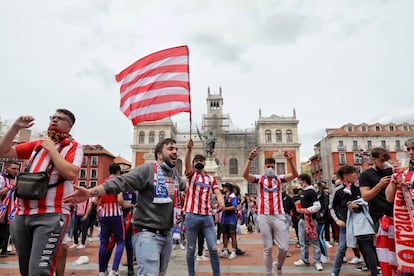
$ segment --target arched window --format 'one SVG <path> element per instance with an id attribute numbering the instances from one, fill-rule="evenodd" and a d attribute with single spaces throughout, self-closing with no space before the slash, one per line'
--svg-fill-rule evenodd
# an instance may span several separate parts
<path id="1" fill-rule="evenodd" d="M 144 144 L 145 142 L 145 135 L 144 131 L 141 131 L 139 134 L 139 139 L 138 143 L 140 144 Z"/>
<path id="2" fill-rule="evenodd" d="M 282 131 L 280 130 L 276 130 L 276 135 L 275 133 L 276 137 L 276 143 L 282 143 Z"/>
<path id="3" fill-rule="evenodd" d="M 293 142 L 293 137 L 292 132 L 289 128 L 286 132 L 286 142 Z"/>
<path id="4" fill-rule="evenodd" d="M 165 131 L 160 131 L 159 136 L 159 141 L 163 141 L 165 138 Z"/>
<path id="5" fill-rule="evenodd" d="M 229 173 L 232 174 L 236 174 L 237 176 L 238 172 L 238 164 L 237 159 L 233 158 L 231 160 L 230 158 L 229 165 Z"/>
<path id="6" fill-rule="evenodd" d="M 265 142 L 267 143 L 271 143 L 272 139 L 271 138 L 271 131 L 269 130 L 265 130 Z"/>
<path id="7" fill-rule="evenodd" d="M 154 131 L 150 131 L 149 136 L 149 144 L 154 144 L 155 142 L 155 133 Z"/>

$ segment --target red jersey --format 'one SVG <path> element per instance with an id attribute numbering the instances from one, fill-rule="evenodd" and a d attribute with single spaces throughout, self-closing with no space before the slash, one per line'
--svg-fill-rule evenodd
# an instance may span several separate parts
<path id="1" fill-rule="evenodd" d="M 279 176 L 275 176 L 269 181 L 268 177 L 261 175 L 255 175 L 255 179 L 254 181 L 257 185 L 257 192 L 258 214 L 274 215 L 275 214 L 284 214 L 282 195 L 282 182 L 286 182 L 285 181 L 284 175 Z"/>
<path id="2" fill-rule="evenodd" d="M 100 217 L 122 216 L 123 216 L 123 211 L 121 206 L 118 202 L 118 195 L 114 194 L 107 194 L 109 195 L 104 195 L 100 197 Z M 111 176 L 106 179 L 114 178 L 116 176 Z M 106 181 L 104 181 L 101 185 L 105 182 Z"/>

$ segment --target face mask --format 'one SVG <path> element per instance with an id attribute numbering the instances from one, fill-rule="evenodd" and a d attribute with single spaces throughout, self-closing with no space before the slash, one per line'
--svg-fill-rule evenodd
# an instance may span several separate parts
<path id="1" fill-rule="evenodd" d="M 50 126 L 48 129 L 48 138 L 49 136 L 51 140 L 56 143 L 57 142 L 63 143 L 65 140 L 70 140 L 69 138 L 71 137 L 70 134 L 54 126 Z"/>
<path id="2" fill-rule="evenodd" d="M 194 165 L 194 166 L 196 170 L 200 171 L 204 169 L 204 164 L 200 162 L 199 162 Z"/>
<path id="3" fill-rule="evenodd" d="M 274 174 L 274 170 L 271 168 L 267 168 L 266 171 L 266 176 L 271 177 L 272 177 L 276 174 Z"/>

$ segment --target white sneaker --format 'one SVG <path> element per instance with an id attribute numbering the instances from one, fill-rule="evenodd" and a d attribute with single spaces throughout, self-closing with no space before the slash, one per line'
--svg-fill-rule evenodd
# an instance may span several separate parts
<path id="1" fill-rule="evenodd" d="M 217 245 L 221 244 L 221 241 L 219 240 L 217 240 Z"/>
<path id="2" fill-rule="evenodd" d="M 196 261 L 209 261 L 210 260 L 207 256 L 203 255 L 201 256 L 197 256 Z"/>
<path id="3" fill-rule="evenodd" d="M 89 243 L 90 242 L 93 242 L 93 238 L 88 238 Z"/>
<path id="4" fill-rule="evenodd" d="M 322 263 L 329 263 L 330 262 L 330 258 L 326 256 L 322 255 L 321 256 L 320 258 Z"/>
<path id="5" fill-rule="evenodd" d="M 172 246 L 172 250 L 174 250 L 176 248 L 176 244 L 174 243 Z"/>
<path id="6" fill-rule="evenodd" d="M 180 244 L 180 248 L 183 250 L 185 250 L 186 249 L 184 245 L 182 244 Z"/>
<path id="7" fill-rule="evenodd" d="M 273 262 L 272 267 L 273 270 L 276 274 L 276 276 L 282 276 L 282 271 L 281 269 L 277 269 L 278 264 L 277 262 Z"/>
<path id="8" fill-rule="evenodd" d="M 363 262 L 362 258 L 354 257 L 349 261 L 348 260 L 348 264 L 358 264 Z"/>
<path id="9" fill-rule="evenodd" d="M 333 246 L 329 241 L 325 241 L 326 247 L 328 248 L 332 248 Z"/>
<path id="10" fill-rule="evenodd" d="M 84 249 L 85 247 L 85 245 L 81 244 L 77 246 L 76 245 L 76 249 Z"/>
<path id="11" fill-rule="evenodd" d="M 119 275 L 118 271 L 112 271 L 107 275 L 110 276 L 119 276 Z"/>
<path id="12" fill-rule="evenodd" d="M 347 263 L 347 257 L 345 255 L 343 258 L 343 263 Z"/>
<path id="13" fill-rule="evenodd" d="M 233 250 L 228 258 L 231 259 L 233 259 L 237 257 L 236 251 L 234 250 Z"/>
<path id="14" fill-rule="evenodd" d="M 72 244 L 72 245 L 68 247 L 70 248 L 75 248 L 79 246 L 78 244 Z"/>
<path id="15" fill-rule="evenodd" d="M 315 266 L 316 270 L 319 271 L 323 271 L 323 267 L 321 263 L 316 263 Z"/>
<path id="16" fill-rule="evenodd" d="M 228 257 L 229 255 L 229 253 L 227 249 L 223 249 L 221 253 L 220 252 L 220 257 Z"/>
<path id="17" fill-rule="evenodd" d="M 296 266 L 305 266 L 310 264 L 305 263 L 302 259 L 298 259 L 300 260 L 294 262 L 293 264 Z"/>
<path id="18" fill-rule="evenodd" d="M 104 272 L 99 272 L 99 274 L 97 275 L 102 276 L 106 276 L 108 275 Z"/>

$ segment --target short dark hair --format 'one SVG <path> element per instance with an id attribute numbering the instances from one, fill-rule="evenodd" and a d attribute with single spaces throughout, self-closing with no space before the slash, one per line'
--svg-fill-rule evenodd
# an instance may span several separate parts
<path id="1" fill-rule="evenodd" d="M 16 165 L 20 166 L 20 163 L 17 161 L 13 160 L 9 160 L 5 162 L 5 168 L 6 168 L 12 165 Z"/>
<path id="2" fill-rule="evenodd" d="M 195 160 L 200 160 L 205 161 L 206 160 L 205 156 L 204 156 L 200 154 L 196 154 L 193 159 L 193 163 Z"/>
<path id="3" fill-rule="evenodd" d="M 339 168 L 337 172 L 337 176 L 342 180 L 344 179 L 344 175 L 346 174 L 357 173 L 357 171 L 355 167 L 351 165 L 343 165 L 343 166 Z"/>
<path id="4" fill-rule="evenodd" d="M 109 173 L 111 174 L 115 174 L 121 171 L 121 168 L 119 164 L 117 163 L 112 163 L 109 167 Z"/>
<path id="5" fill-rule="evenodd" d="M 272 157 L 267 158 L 265 160 L 265 164 L 275 164 L 276 162 L 274 158 Z"/>
<path id="6" fill-rule="evenodd" d="M 304 181 L 308 184 L 310 185 L 312 181 L 311 182 L 311 178 L 308 174 L 304 173 L 302 175 L 301 173 L 298 177 L 298 179 Z"/>
<path id="7" fill-rule="evenodd" d="M 390 155 L 388 151 L 388 150 L 385 149 L 381 147 L 376 147 L 371 150 L 371 157 L 375 158 L 379 158 L 381 157 L 385 159 L 385 160 L 389 160 L 390 159 Z"/>
<path id="8" fill-rule="evenodd" d="M 60 108 L 56 110 L 56 112 L 65 114 L 66 115 L 69 117 L 72 123 L 73 126 L 76 120 L 74 114 L 70 111 L 66 109 Z"/>
<path id="9" fill-rule="evenodd" d="M 166 139 L 159 141 L 155 148 L 154 153 L 155 160 L 158 160 L 157 155 L 158 153 L 162 153 L 163 146 L 165 145 L 172 144 L 176 144 L 176 143 L 175 139 L 171 138 L 166 138 Z"/>

